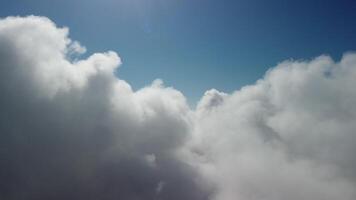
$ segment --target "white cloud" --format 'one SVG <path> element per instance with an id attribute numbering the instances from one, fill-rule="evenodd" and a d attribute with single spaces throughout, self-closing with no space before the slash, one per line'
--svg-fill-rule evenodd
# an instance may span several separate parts
<path id="1" fill-rule="evenodd" d="M 84 48 L 68 38 L 68 28 L 57 28 L 54 23 L 44 17 L 28 16 L 30 17 L 11 17 L 0 20 L 0 91 L 2 95 L 0 102 L 0 124 L 1 140 L 0 199 L 154 199 L 157 194 L 157 184 L 162 180 L 170 184 L 164 190 L 160 189 L 160 197 L 167 199 L 201 199 L 201 189 L 192 178 L 198 175 L 188 165 L 180 161 L 175 154 L 185 141 L 189 132 L 190 124 L 189 110 L 184 96 L 173 88 L 165 87 L 161 81 L 156 81 L 151 85 L 134 92 L 128 83 L 117 78 L 114 73 L 121 62 L 116 52 L 96 53 L 83 60 L 68 58 L 77 53 L 83 53 Z M 150 166 L 159 164 L 159 168 Z"/>
<path id="2" fill-rule="evenodd" d="M 153 154 L 146 154 L 148 155 L 144 155 L 146 156 L 144 157 L 148 165 L 152 167 L 153 168 L 157 167 L 156 156 Z"/>
<path id="3" fill-rule="evenodd" d="M 137 91 L 133 91 L 128 83 L 114 75 L 121 62 L 116 52 L 96 53 L 83 60 L 75 56 L 85 52 L 85 47 L 68 38 L 68 29 L 58 27 L 46 17 L 11 17 L 0 20 L 0 156 L 0 199 L 195 199 L 228 200 L 232 199 L 249 200 L 352 200 L 356 198 L 356 160 L 354 154 L 356 150 L 356 89 L 356 53 L 345 54 L 340 62 L 335 63 L 329 56 L 321 56 L 310 61 L 285 61 L 269 71 L 264 78 L 231 94 L 226 94 L 213 89 L 206 92 L 195 110 L 190 110 L 182 93 L 171 87 L 166 87 L 160 79 Z"/>
<path id="4" fill-rule="evenodd" d="M 165 185 L 165 182 L 161 181 L 157 184 L 156 191 L 156 193 L 159 194 L 163 189 Z"/>
<path id="5" fill-rule="evenodd" d="M 77 41 L 73 41 L 73 43 L 72 41 L 68 47 L 68 53 L 71 54 L 83 54 L 87 51 L 85 47 L 81 46 L 79 42 Z"/>
<path id="6" fill-rule="evenodd" d="M 340 63 L 335 63 L 329 56 L 322 56 L 310 61 L 286 61 L 269 71 L 264 78 L 258 81 L 255 85 L 247 86 L 226 97 L 213 110 L 208 106 L 205 110 L 196 113 L 196 126 L 193 139 L 190 143 L 191 163 L 199 168 L 212 184 L 218 188 L 213 199 L 222 200 L 238 199 L 247 200 L 281 200 L 285 199 L 296 200 L 337 199 L 350 200 L 356 198 L 356 160 L 353 154 L 356 150 L 356 112 L 354 104 L 356 100 L 356 90 L 352 89 L 356 82 L 356 54 L 345 54 Z M 208 91 L 199 104 L 207 105 L 216 101 Z M 219 94 L 216 90 L 213 94 Z"/>

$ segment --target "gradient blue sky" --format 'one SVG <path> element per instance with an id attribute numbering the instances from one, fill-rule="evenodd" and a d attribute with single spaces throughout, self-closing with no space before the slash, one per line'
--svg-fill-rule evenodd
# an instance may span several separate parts
<path id="1" fill-rule="evenodd" d="M 88 48 L 87 56 L 91 53 L 112 50 L 118 52 L 124 63 L 118 72 L 120 78 L 126 80 L 136 89 L 151 83 L 154 79 L 159 78 L 163 79 L 167 86 L 173 86 L 184 93 L 191 104 L 195 103 L 207 89 L 214 88 L 226 92 L 230 92 L 255 81 L 263 76 L 267 69 L 286 59 L 309 59 L 322 54 L 329 54 L 335 59 L 339 59 L 344 52 L 355 50 L 356 40 L 356 1 L 334 0 L 304 0 L 294 1 L 272 0 L 266 1 L 246 0 L 66 0 L 0 0 L 0 17 L 5 17 L 11 15 L 41 15 L 49 17 L 60 26 L 68 26 L 70 30 L 70 37 L 80 42 Z"/>

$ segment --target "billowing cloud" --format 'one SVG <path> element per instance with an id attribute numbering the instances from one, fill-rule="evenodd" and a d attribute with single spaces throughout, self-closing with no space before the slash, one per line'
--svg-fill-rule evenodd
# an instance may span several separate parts
<path id="1" fill-rule="evenodd" d="M 158 80 L 151 85 L 134 92 L 129 84 L 115 76 L 114 72 L 120 64 L 120 58 L 113 52 L 95 54 L 84 60 L 72 59 L 73 53 L 81 53 L 86 49 L 77 42 L 68 39 L 68 28 L 59 28 L 47 18 L 30 16 L 25 18 L 9 17 L 0 21 L 0 90 L 1 94 L 0 105 L 1 109 L 0 118 L 0 199 L 152 199 L 202 199 L 205 194 L 196 182 L 197 173 L 188 165 L 177 158 L 176 152 L 186 140 L 191 126 L 190 113 L 184 97 L 179 91 L 165 86 Z"/>
<path id="2" fill-rule="evenodd" d="M 116 52 L 97 53 L 81 60 L 76 56 L 87 51 L 79 42 L 68 39 L 68 28 L 59 28 L 46 17 L 10 17 L 0 20 L 0 192 L 0 199 L 108 199 L 120 199 L 137 200 L 143 199 L 238 200 L 354 200 L 356 196 L 356 108 L 354 104 L 356 100 L 356 53 L 345 54 L 339 63 L 326 56 L 321 56 L 310 61 L 286 61 L 267 72 L 264 78 L 231 94 L 227 94 L 213 89 L 206 92 L 195 110 L 190 109 L 183 94 L 173 88 L 164 86 L 162 80 L 155 80 L 152 84 L 134 92 L 129 84 L 115 75 L 121 62 Z"/>
<path id="3" fill-rule="evenodd" d="M 229 95 L 222 94 L 214 90 L 207 92 L 199 103 L 197 112 L 193 139 L 190 143 L 190 162 L 200 168 L 207 182 L 216 186 L 217 190 L 213 199 L 220 200 L 240 199 L 245 200 L 281 200 L 285 199 L 294 200 L 329 200 L 337 199 L 350 200 L 356 198 L 356 160 L 354 154 L 356 150 L 356 91 L 353 87 L 356 83 L 356 54 L 344 54 L 340 62 L 336 64 L 329 56 L 321 56 L 311 61 L 286 61 L 267 72 L 264 78 L 258 81 L 255 85 L 247 86 Z"/>

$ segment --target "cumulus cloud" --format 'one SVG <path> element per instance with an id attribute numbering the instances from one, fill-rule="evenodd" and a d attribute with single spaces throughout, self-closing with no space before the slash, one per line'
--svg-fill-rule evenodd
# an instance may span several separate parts
<path id="1" fill-rule="evenodd" d="M 227 96 L 220 94 L 214 90 L 207 92 L 199 103 L 197 112 L 193 139 L 189 145 L 190 150 L 188 158 L 192 164 L 199 167 L 207 181 L 216 186 L 216 192 L 213 199 L 220 200 L 240 199 L 245 200 L 281 200 L 285 199 L 294 200 L 328 200 L 337 199 L 350 200 L 356 198 L 356 160 L 353 155 L 356 151 L 356 110 L 354 104 L 356 100 L 356 93 L 354 89 L 356 73 L 356 54 L 349 53 L 344 55 L 340 62 L 336 63 L 328 56 L 321 56 L 310 61 L 286 61 L 267 72 L 264 78 L 258 81 L 255 85 L 247 86 Z M 215 99 L 221 99 L 217 105 Z"/>
<path id="2" fill-rule="evenodd" d="M 213 89 L 206 92 L 195 110 L 190 109 L 183 94 L 171 87 L 166 87 L 160 79 L 135 92 L 127 82 L 114 75 L 121 63 L 120 57 L 114 52 L 96 53 L 82 60 L 78 56 L 86 51 L 85 47 L 68 37 L 68 28 L 61 28 L 45 17 L 28 16 L 0 19 L 0 179 L 0 199 L 108 199 L 139 199 L 238 200 L 354 200 L 356 196 L 356 160 L 354 154 L 356 150 L 356 89 L 356 53 L 345 54 L 339 63 L 326 56 L 321 56 L 309 61 L 286 61 L 267 72 L 264 78 L 231 94 L 227 94 Z"/>
<path id="3" fill-rule="evenodd" d="M 68 38 L 68 29 L 56 27 L 55 23 L 44 17 L 28 16 L 30 17 L 8 17 L 0 21 L 0 88 L 1 96 L 0 131 L 1 135 L 0 144 L 0 199 L 7 199 L 202 199 L 204 194 L 195 180 L 197 173 L 188 165 L 177 158 L 176 152 L 186 140 L 190 129 L 189 110 L 184 96 L 173 88 L 165 87 L 160 80 L 140 90 L 133 91 L 128 83 L 117 78 L 114 74 L 120 64 L 120 59 L 115 52 L 97 53 L 83 60 L 69 58 L 74 53 L 83 53 L 85 48 Z M 163 182 L 168 184 L 163 189 Z"/>

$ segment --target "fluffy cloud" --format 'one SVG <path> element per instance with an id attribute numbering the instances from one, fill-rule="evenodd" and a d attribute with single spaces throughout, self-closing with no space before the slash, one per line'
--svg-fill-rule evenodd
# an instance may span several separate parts
<path id="1" fill-rule="evenodd" d="M 86 52 L 79 42 L 68 39 L 68 28 L 59 28 L 46 17 L 10 17 L 0 20 L 0 180 L 0 199 L 130 199 L 134 200 L 145 199 L 230 200 L 234 199 L 245 200 L 352 200 L 356 198 L 356 160 L 354 154 L 356 150 L 356 89 L 356 54 L 345 54 L 340 62 L 335 63 L 329 56 L 322 56 L 309 61 L 286 61 L 267 72 L 264 78 L 231 94 L 226 94 L 213 89 L 206 92 L 195 110 L 189 109 L 183 94 L 171 87 L 167 87 L 159 80 L 137 91 L 133 91 L 128 83 L 114 75 L 121 62 L 116 52 L 96 53 L 83 60 L 78 59 L 77 55 Z"/>
<path id="2" fill-rule="evenodd" d="M 229 95 L 220 93 L 215 90 L 208 91 L 199 103 L 196 118 L 194 136 L 189 145 L 189 161 L 200 168 L 207 181 L 216 186 L 217 190 L 213 199 L 220 200 L 240 199 L 245 200 L 281 200 L 285 199 L 294 200 L 329 200 L 337 199 L 350 200 L 356 198 L 356 160 L 354 154 L 356 150 L 356 110 L 354 104 L 356 100 L 356 91 L 353 87 L 356 83 L 356 54 L 345 54 L 339 63 L 335 63 L 329 56 L 321 56 L 311 61 L 287 61 L 270 70 L 265 76 L 254 85 L 245 87 Z"/>
<path id="3" fill-rule="evenodd" d="M 120 58 L 113 52 L 95 54 L 84 60 L 71 59 L 74 53 L 81 53 L 86 49 L 68 38 L 68 28 L 57 28 L 48 18 L 31 16 L 25 18 L 11 17 L 0 20 L 0 88 L 1 96 L 0 131 L 1 135 L 0 144 L 0 199 L 202 199 L 205 194 L 195 181 L 197 174 L 191 167 L 178 159 L 176 153 L 186 140 L 191 127 L 189 110 L 184 97 L 180 92 L 165 86 L 158 80 L 151 85 L 134 92 L 128 83 L 115 77 L 114 72 L 120 64 Z"/>

